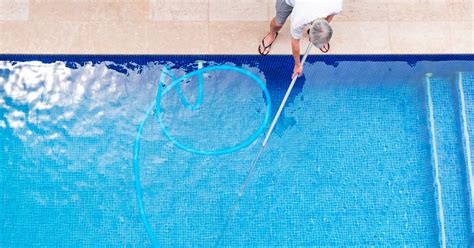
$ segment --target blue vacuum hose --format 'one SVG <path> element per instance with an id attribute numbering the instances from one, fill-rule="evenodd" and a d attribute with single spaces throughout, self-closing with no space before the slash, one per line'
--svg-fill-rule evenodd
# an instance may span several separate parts
<path id="1" fill-rule="evenodd" d="M 139 160 L 138 157 L 140 150 L 140 141 L 145 124 L 150 116 L 153 114 L 153 110 L 156 109 L 155 114 L 158 119 L 160 127 L 164 136 L 168 139 L 176 146 L 191 153 L 202 155 L 220 155 L 234 152 L 246 147 L 255 141 L 264 130 L 270 120 L 271 108 L 271 100 L 270 95 L 265 85 L 262 80 L 250 72 L 246 70 L 233 66 L 223 65 L 218 66 L 211 66 L 199 69 L 183 76 L 179 78 L 174 77 L 166 66 L 163 68 L 157 88 L 156 99 L 148 108 L 142 121 L 137 128 L 137 133 L 134 141 L 133 158 L 133 167 L 135 179 L 135 187 L 140 215 L 146 231 L 152 242 L 155 247 L 160 246 L 147 219 L 142 196 L 143 196 L 140 178 Z M 187 108 L 191 110 L 195 110 L 199 109 L 203 101 L 203 86 L 204 82 L 203 78 L 203 74 L 212 71 L 233 71 L 245 75 L 257 83 L 264 93 L 267 105 L 265 118 L 261 125 L 255 132 L 242 142 L 234 146 L 215 150 L 202 150 L 193 148 L 183 144 L 171 136 L 170 132 L 166 128 L 161 117 L 161 98 L 172 89 L 176 88 L 179 97 L 182 104 Z M 198 95 L 196 103 L 192 104 L 187 101 L 179 85 L 186 80 L 198 75 Z M 171 78 L 172 82 L 164 88 L 164 81 L 167 76 Z"/>

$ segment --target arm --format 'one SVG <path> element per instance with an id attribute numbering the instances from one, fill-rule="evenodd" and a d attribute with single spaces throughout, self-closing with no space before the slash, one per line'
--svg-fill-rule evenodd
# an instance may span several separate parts
<path id="1" fill-rule="evenodd" d="M 295 76 L 299 76 L 302 72 L 303 68 L 300 61 L 300 41 L 301 40 L 292 38 L 291 42 L 292 48 L 292 52 L 295 64 L 294 67 L 294 71 L 292 77 L 293 79 Z"/>
<path id="2" fill-rule="evenodd" d="M 334 15 L 331 15 L 326 18 L 326 19 L 328 23 L 330 23 L 334 17 Z"/>

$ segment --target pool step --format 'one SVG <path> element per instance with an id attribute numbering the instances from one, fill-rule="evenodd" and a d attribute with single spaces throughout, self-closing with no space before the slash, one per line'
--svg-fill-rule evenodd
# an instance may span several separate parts
<path id="1" fill-rule="evenodd" d="M 464 158 L 465 162 L 466 186 L 468 190 L 468 195 L 470 222 L 470 247 L 474 247 L 474 176 L 473 172 L 474 150 L 474 81 L 474 72 L 460 72 L 457 74 L 456 87 L 458 97 L 460 118 L 460 123 L 462 135 Z"/>
<path id="2" fill-rule="evenodd" d="M 435 193 L 436 205 L 438 212 L 438 225 L 440 245 L 443 247 L 450 246 L 455 246 L 466 247 L 469 243 L 470 226 L 469 221 L 469 206 L 465 181 L 465 167 L 463 150 L 459 148 L 463 147 L 459 122 L 459 114 L 457 95 L 456 89 L 453 78 L 441 77 L 428 73 L 425 77 L 424 81 L 427 110 L 428 126 L 430 137 Z"/>

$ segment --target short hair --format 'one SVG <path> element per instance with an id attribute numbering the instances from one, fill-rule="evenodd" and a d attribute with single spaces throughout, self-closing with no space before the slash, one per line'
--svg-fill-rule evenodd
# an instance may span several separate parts
<path id="1" fill-rule="evenodd" d="M 328 22 L 324 19 L 318 19 L 313 22 L 313 23 L 310 29 L 310 40 L 314 46 L 320 48 L 322 47 L 329 42 L 332 36 L 333 31 L 331 27 Z"/>

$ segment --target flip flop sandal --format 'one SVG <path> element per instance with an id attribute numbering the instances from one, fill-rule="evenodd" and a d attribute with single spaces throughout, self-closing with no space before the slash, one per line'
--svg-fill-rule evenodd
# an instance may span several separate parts
<path id="1" fill-rule="evenodd" d="M 319 48 L 321 52 L 326 53 L 330 50 L 330 43 L 327 43 L 327 46 L 328 47 L 324 46 L 321 48 Z"/>
<path id="2" fill-rule="evenodd" d="M 269 54 L 270 53 L 270 49 L 272 45 L 275 41 L 277 38 L 279 33 L 277 32 L 276 31 L 276 35 L 274 39 L 270 44 L 266 46 L 264 42 L 265 38 L 270 34 L 267 34 L 262 40 L 262 42 L 260 46 L 259 44 L 258 50 L 259 54 L 264 56 Z M 265 51 L 266 50 L 269 49 L 269 50 L 266 54 Z M 263 50 L 261 49 L 263 46 Z"/>

